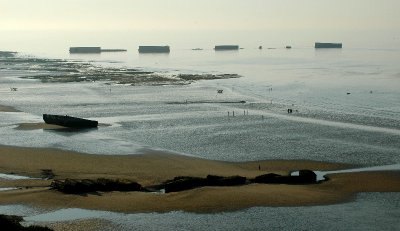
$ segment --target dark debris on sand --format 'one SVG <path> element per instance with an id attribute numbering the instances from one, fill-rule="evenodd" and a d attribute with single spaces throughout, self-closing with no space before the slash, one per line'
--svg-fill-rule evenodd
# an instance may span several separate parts
<path id="1" fill-rule="evenodd" d="M 30 226 L 26 227 L 21 225 L 21 221 L 22 223 L 24 221 L 22 217 L 18 216 L 8 215 L 1 215 L 0 213 L 0 230 L 9 231 L 52 231 L 52 229 L 46 227 L 36 226 Z"/>

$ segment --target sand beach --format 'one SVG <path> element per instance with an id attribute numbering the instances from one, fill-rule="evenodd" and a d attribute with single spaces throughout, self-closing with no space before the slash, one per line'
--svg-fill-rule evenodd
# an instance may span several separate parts
<path id="1" fill-rule="evenodd" d="M 84 195 L 68 195 L 49 189 L 52 179 L 43 179 L 41 175 L 44 169 L 51 170 L 55 175 L 54 179 L 94 179 L 101 178 L 133 180 L 146 187 L 159 184 L 178 176 L 206 177 L 208 175 L 231 176 L 238 175 L 251 178 L 268 173 L 287 175 L 296 170 L 305 169 L 320 171 L 346 169 L 356 167 L 345 163 L 331 163 L 307 160 L 273 160 L 242 162 L 235 162 L 217 161 L 151 150 L 144 154 L 126 155 L 99 155 L 47 148 L 32 148 L 8 146 L 0 146 L 0 173 L 21 175 L 33 177 L 35 179 L 11 180 L 0 179 L 0 187 L 15 187 L 19 189 L 1 192 L 0 204 L 25 204 L 48 209 L 63 208 L 80 208 L 132 213 L 133 212 L 166 212 L 171 211 L 210 212 L 232 211 L 257 206 L 301 206 L 339 203 L 350 200 L 359 192 L 400 192 L 400 171 L 384 171 L 332 174 L 328 176 L 329 180 L 309 185 L 259 184 L 252 184 L 235 187 L 204 187 L 180 192 L 164 194 L 137 192 L 112 192 Z M 17 129 L 49 129 L 57 129 L 61 127 L 40 123 L 27 123 L 18 125 Z M 13 107 L 1 106 L 3 112 L 16 111 Z"/>
<path id="2" fill-rule="evenodd" d="M 237 187 L 207 187 L 167 194 L 159 194 L 140 192 L 115 192 L 83 195 L 68 195 L 48 189 L 52 180 L 43 179 L 21 180 L 8 181 L 0 180 L 0 187 L 18 187 L 18 190 L 1 192 L 0 204 L 7 204 L 21 203 L 50 209 L 61 208 L 81 208 L 122 212 L 163 212 L 179 210 L 194 212 L 216 212 L 237 210 L 257 206 L 299 206 L 338 203 L 351 200 L 357 192 L 400 192 L 400 172 L 375 172 L 351 173 L 330 175 L 328 181 L 311 185 L 287 185 L 253 184 Z M 160 183 L 178 176 L 191 176 L 204 177 L 209 174 L 225 176 L 238 175 L 245 176 L 250 178 L 267 173 L 287 174 L 291 171 L 300 169 L 329 170 L 345 168 L 350 166 L 345 164 L 329 163 L 310 161 L 288 161 L 282 160 L 235 163 L 208 160 L 159 152 L 154 152 L 141 155 L 119 156 L 110 156 L 78 153 L 54 149 L 28 148 L 0 146 L 0 173 L 11 173 L 39 178 L 42 169 L 51 169 L 56 175 L 55 179 L 61 179 L 70 178 L 75 179 L 118 178 L 134 180 L 143 185 L 148 186 Z M 262 170 L 257 170 L 260 164 Z"/>
<path id="3" fill-rule="evenodd" d="M 259 208 L 263 209 L 258 218 L 269 215 L 269 209 L 286 208 L 294 211 L 298 208 L 329 208 L 358 202 L 359 196 L 376 192 L 400 193 L 400 170 L 370 171 L 328 174 L 328 180 L 313 184 L 301 185 L 248 183 L 244 185 L 224 187 L 209 186 L 171 193 L 137 191 L 133 192 L 112 191 L 106 192 L 99 191 L 83 194 L 66 194 L 50 189 L 53 180 L 76 179 L 125 179 L 137 182 L 147 189 L 179 176 L 199 177 L 204 178 L 208 175 L 229 176 L 241 176 L 251 179 L 261 175 L 271 173 L 285 175 L 297 170 L 330 171 L 398 163 L 398 127 L 393 119 L 367 112 L 354 110 L 351 95 L 346 97 L 346 103 L 317 102 L 323 110 L 319 111 L 309 107 L 269 101 L 273 93 L 285 95 L 296 90 L 281 91 L 274 87 L 274 91 L 263 92 L 255 98 L 255 89 L 246 85 L 238 79 L 232 79 L 232 85 L 202 83 L 198 85 L 179 87 L 157 87 L 137 86 L 132 92 L 132 86 L 110 85 L 96 82 L 84 83 L 57 83 L 21 82 L 17 93 L 7 91 L 8 97 L 3 103 L 16 106 L 0 106 L 0 112 L 3 116 L 4 141 L 0 147 L 0 174 L 27 176 L 33 178 L 9 180 L 0 178 L 0 206 L 19 205 L 50 213 L 65 209 L 86 209 L 90 211 L 115 212 L 117 217 L 139 214 L 160 214 L 183 213 L 191 217 L 200 214 L 238 214 Z M 43 113 L 71 114 L 98 120 L 100 124 L 98 129 L 78 132 L 64 127 L 44 123 L 41 117 Z M 75 220 L 42 223 L 57 230 L 77 230 L 89 228 L 110 227 L 110 220 L 80 217 Z M 300 109 L 293 114 L 286 114 L 287 105 Z M 54 96 L 49 105 L 44 105 L 43 97 Z M 43 175 L 48 170 L 56 175 L 51 180 Z M 189 96 L 192 104 L 176 103 Z M 245 104 L 227 104 L 222 102 L 238 102 L 244 98 Z M 377 94 L 366 91 L 367 96 L 374 100 Z M 224 89 L 224 96 L 214 92 L 219 88 Z M 240 111 L 234 117 L 230 113 L 234 110 Z M 246 219 L 241 219 L 242 224 L 246 225 Z M 179 90 L 171 96 L 170 91 Z M 25 218 L 33 215 L 24 213 Z M 155 90 L 158 96 L 153 99 Z"/>

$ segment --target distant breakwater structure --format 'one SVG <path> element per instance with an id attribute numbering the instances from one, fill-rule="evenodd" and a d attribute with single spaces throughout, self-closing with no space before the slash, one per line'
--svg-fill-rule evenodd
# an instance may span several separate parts
<path id="1" fill-rule="evenodd" d="M 239 50 L 239 45 L 216 45 L 214 48 L 215 51 L 219 51 L 234 50 Z"/>
<path id="2" fill-rule="evenodd" d="M 105 52 L 125 52 L 128 50 L 124 49 L 103 49 L 100 47 L 70 47 L 69 52 L 72 54 L 88 54 L 92 53 L 93 54 Z"/>
<path id="3" fill-rule="evenodd" d="M 183 73 L 175 74 L 167 73 L 158 73 L 151 71 L 146 71 L 138 69 L 107 67 L 97 66 L 89 62 L 65 60 L 61 59 L 50 59 L 25 56 L 19 56 L 17 52 L 0 52 L 0 69 L 6 69 L 32 72 L 32 75 L 26 75 L 20 78 L 33 79 L 37 79 L 43 82 L 89 82 L 104 81 L 118 84 L 137 85 L 186 85 L 201 80 L 207 80 L 224 79 L 237 78 L 242 77 L 238 74 L 226 73 L 221 74 L 207 73 L 193 74 Z"/>
<path id="4" fill-rule="evenodd" d="M 168 46 L 139 46 L 138 52 L 141 53 L 170 53 L 170 47 Z"/>
<path id="5" fill-rule="evenodd" d="M 342 43 L 328 43 L 316 42 L 314 46 L 316 49 L 327 48 L 340 48 L 338 49 L 342 48 Z"/>

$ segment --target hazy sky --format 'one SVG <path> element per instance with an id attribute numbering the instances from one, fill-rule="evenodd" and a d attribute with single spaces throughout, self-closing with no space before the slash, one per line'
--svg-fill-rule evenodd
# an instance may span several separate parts
<path id="1" fill-rule="evenodd" d="M 116 29 L 120 30 L 143 29 L 159 30 L 178 29 L 189 29 L 193 30 L 212 29 L 220 30 L 224 29 L 235 30 L 247 29 L 254 30 L 281 29 L 309 29 L 374 30 L 378 29 L 400 31 L 400 0 L 0 0 L 0 30 L 21 30 L 54 29 L 84 30 L 91 29 L 99 30 L 104 29 Z"/>

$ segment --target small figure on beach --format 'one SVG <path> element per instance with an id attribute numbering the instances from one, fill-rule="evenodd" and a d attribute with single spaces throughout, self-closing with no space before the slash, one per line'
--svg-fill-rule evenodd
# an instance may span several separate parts
<path id="1" fill-rule="evenodd" d="M 287 109 L 287 113 L 290 114 L 294 111 L 291 109 Z"/>
<path id="2" fill-rule="evenodd" d="M 261 170 L 261 166 L 259 164 L 258 169 Z"/>

